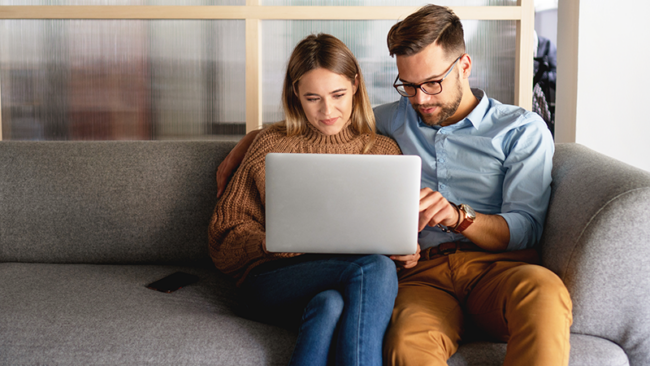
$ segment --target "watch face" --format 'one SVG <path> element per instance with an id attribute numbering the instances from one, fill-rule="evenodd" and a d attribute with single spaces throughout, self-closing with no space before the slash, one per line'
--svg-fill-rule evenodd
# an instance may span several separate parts
<path id="1" fill-rule="evenodd" d="M 472 220 L 473 220 L 476 218 L 476 214 L 474 210 L 471 206 L 465 204 L 461 204 L 460 209 L 464 211 L 467 215 L 466 217 Z"/>

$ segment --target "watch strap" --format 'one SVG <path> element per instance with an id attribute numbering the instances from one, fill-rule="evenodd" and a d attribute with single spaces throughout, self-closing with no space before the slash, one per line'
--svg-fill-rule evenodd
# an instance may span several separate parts
<path id="1" fill-rule="evenodd" d="M 448 227 L 449 231 L 454 232 L 456 232 L 457 228 L 460 226 L 462 219 L 463 213 L 461 213 L 461 208 L 460 210 L 459 206 L 452 202 L 448 202 L 456 209 L 456 211 L 458 215 L 458 219 L 456 223 L 453 227 Z"/>
<path id="2" fill-rule="evenodd" d="M 461 233 L 465 230 L 471 225 L 473 224 L 474 220 L 466 210 L 465 207 L 466 205 L 462 204 L 459 206 L 459 210 L 463 213 L 464 217 L 461 223 L 451 230 L 452 232 L 457 233 Z"/>

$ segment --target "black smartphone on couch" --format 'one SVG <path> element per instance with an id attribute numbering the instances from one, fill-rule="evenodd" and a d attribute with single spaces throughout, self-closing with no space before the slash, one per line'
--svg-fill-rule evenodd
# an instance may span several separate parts
<path id="1" fill-rule="evenodd" d="M 169 275 L 161 279 L 146 285 L 147 288 L 167 293 L 170 293 L 177 290 L 181 288 L 189 285 L 198 281 L 199 277 L 195 275 L 179 271 Z"/>

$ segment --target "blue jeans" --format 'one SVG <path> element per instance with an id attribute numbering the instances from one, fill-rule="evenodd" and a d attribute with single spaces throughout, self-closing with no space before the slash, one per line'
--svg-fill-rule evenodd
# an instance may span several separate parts
<path id="1" fill-rule="evenodd" d="M 290 322 L 295 319 L 299 325 L 299 332 L 290 365 L 325 365 L 334 363 L 338 365 L 382 365 L 382 347 L 384 335 L 390 319 L 398 287 L 395 265 L 388 257 L 381 255 L 304 255 L 297 257 L 275 261 L 258 267 L 251 272 L 241 287 L 242 295 L 249 312 L 255 314 L 255 318 L 270 321 Z"/>

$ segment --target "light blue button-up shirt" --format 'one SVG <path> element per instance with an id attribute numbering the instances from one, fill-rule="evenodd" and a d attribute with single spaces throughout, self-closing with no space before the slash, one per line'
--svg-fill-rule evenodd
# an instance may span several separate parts
<path id="1" fill-rule="evenodd" d="M 554 144 L 551 134 L 543 120 L 536 114 L 515 106 L 502 104 L 496 100 L 488 98 L 482 90 L 472 89 L 473 94 L 481 101 L 466 118 L 455 124 L 444 127 L 427 125 L 422 122 L 406 96 L 395 102 L 379 106 L 374 109 L 378 132 L 396 140 L 405 155 L 419 155 L 422 159 L 422 188 L 427 187 L 439 192 L 448 200 L 457 204 L 468 204 L 480 213 L 501 215 L 507 222 L 510 232 L 509 251 L 533 247 L 540 239 L 550 196 L 551 173 Z M 469 241 L 462 234 L 446 233 L 436 227 L 427 226 L 420 234 L 419 241 L 421 247 L 425 248 L 452 241 Z"/>

